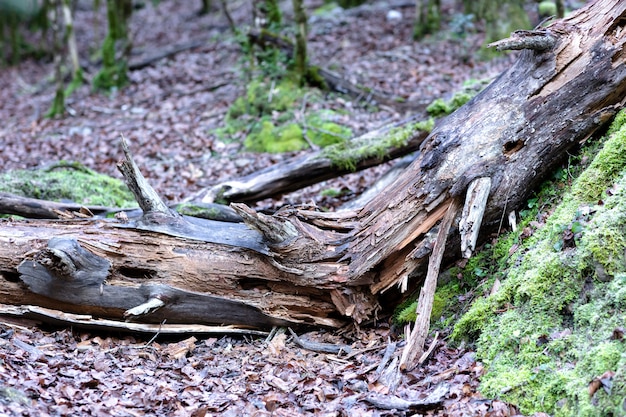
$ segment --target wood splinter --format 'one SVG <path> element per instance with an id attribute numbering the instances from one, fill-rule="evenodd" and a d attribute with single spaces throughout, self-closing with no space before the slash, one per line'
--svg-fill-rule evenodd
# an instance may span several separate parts
<path id="1" fill-rule="evenodd" d="M 417 314 L 415 325 L 411 332 L 410 325 L 406 326 L 405 331 L 407 343 L 402 353 L 399 369 L 409 371 L 415 367 L 416 363 L 416 359 L 421 357 L 424 352 L 424 346 L 429 329 L 430 319 L 439 272 L 446 245 L 448 234 L 454 219 L 458 213 L 460 206 L 458 199 L 453 199 L 450 204 L 444 217 L 441 222 L 435 243 L 429 260 L 428 269 L 424 284 L 420 293 L 416 312 Z"/>
<path id="2" fill-rule="evenodd" d="M 166 305 L 166 303 L 161 299 L 156 297 L 152 297 L 146 302 L 125 311 L 123 315 L 125 318 L 143 316 L 151 313 Z"/>
<path id="3" fill-rule="evenodd" d="M 160 213 L 170 217 L 179 217 L 177 213 L 169 209 L 166 204 L 162 201 L 158 194 L 141 173 L 138 167 L 134 161 L 127 142 L 122 134 L 121 137 L 121 145 L 125 156 L 125 160 L 117 164 L 117 166 L 130 190 L 144 213 Z"/>
<path id="4" fill-rule="evenodd" d="M 461 237 L 461 252 L 464 258 L 470 258 L 475 248 L 486 207 L 491 187 L 491 178 L 487 177 L 482 177 L 474 180 L 469 184 L 459 226 L 459 230 Z"/>

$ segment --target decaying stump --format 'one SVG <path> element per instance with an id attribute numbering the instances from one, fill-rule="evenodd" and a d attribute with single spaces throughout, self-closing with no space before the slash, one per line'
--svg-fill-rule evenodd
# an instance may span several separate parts
<path id="1" fill-rule="evenodd" d="M 445 243 L 449 233 L 463 233 L 464 255 L 469 256 L 477 238 L 476 232 L 497 225 L 504 214 L 520 206 L 531 189 L 571 150 L 611 118 L 626 101 L 626 3 L 616 0 L 598 0 L 568 17 L 536 31 L 515 33 L 505 47 L 524 48 L 516 64 L 477 96 L 438 125 L 421 145 L 419 156 L 391 186 L 360 210 L 331 213 L 288 207 L 271 216 L 256 212 L 243 204 L 232 204 L 246 225 L 195 220 L 174 214 L 147 193 L 134 168 L 124 173 L 145 212 L 141 220 L 3 221 L 0 225 L 0 300 L 6 304 L 33 305 L 118 320 L 130 319 L 148 323 L 234 324 L 255 327 L 307 324 L 335 327 L 352 320 L 360 322 L 377 314 L 379 293 L 395 286 L 403 286 L 427 266 L 433 245 L 460 255 L 460 249 Z M 432 272 L 424 296 L 432 297 Z M 432 261 L 431 272 L 440 262 Z M 427 300 L 423 312 L 429 314 Z"/>

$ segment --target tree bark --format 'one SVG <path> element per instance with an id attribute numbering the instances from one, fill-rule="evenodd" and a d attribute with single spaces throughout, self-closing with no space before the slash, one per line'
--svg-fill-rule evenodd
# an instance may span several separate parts
<path id="1" fill-rule="evenodd" d="M 360 210 L 329 213 L 287 207 L 271 216 L 256 212 L 243 204 L 232 204 L 247 224 L 228 224 L 197 220 L 175 215 L 152 201 L 140 203 L 146 212 L 140 221 L 106 220 L 56 221 L 3 221 L 0 225 L 0 299 L 6 304 L 29 304 L 119 320 L 128 319 L 151 323 L 162 322 L 236 324 L 255 327 L 278 325 L 309 324 L 335 327 L 352 320 L 360 322 L 377 314 L 380 292 L 399 284 L 405 285 L 426 267 L 439 224 L 451 205 L 463 201 L 469 184 L 486 177 L 491 179 L 488 201 L 477 210 L 483 213 L 482 232 L 497 224 L 504 213 L 519 207 L 533 187 L 573 148 L 604 124 L 624 105 L 626 94 L 626 3 L 616 0 L 599 0 L 535 33 L 515 33 L 512 42 L 524 46 L 524 37 L 531 36 L 517 63 L 466 105 L 441 122 L 421 145 L 419 156 L 391 186 Z M 554 38 L 543 50 L 536 47 L 536 37 Z M 447 245 L 447 254 L 460 255 L 460 248 Z M 450 231 L 458 233 L 456 220 Z M 151 193 L 139 193 L 148 199 Z"/>

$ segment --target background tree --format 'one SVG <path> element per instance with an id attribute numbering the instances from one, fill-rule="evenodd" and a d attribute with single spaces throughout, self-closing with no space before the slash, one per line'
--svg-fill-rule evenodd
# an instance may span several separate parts
<path id="1" fill-rule="evenodd" d="M 302 0 L 294 0 L 292 1 L 294 12 L 295 21 L 297 28 L 295 37 L 296 41 L 295 45 L 294 64 L 294 74 L 299 84 L 303 84 L 307 71 L 307 47 L 306 43 L 308 30 L 307 27 L 307 17 L 304 10 Z"/>
<path id="2" fill-rule="evenodd" d="M 132 12 L 132 0 L 107 0 L 107 13 L 108 31 L 102 46 L 102 51 L 103 67 L 93 80 L 94 87 L 105 90 L 108 90 L 114 87 L 120 88 L 127 84 L 128 80 L 128 60 L 132 47 L 132 43 L 129 32 L 128 25 Z"/>
<path id="3" fill-rule="evenodd" d="M 441 8 L 440 0 L 416 0 L 415 9 L 414 38 L 418 39 L 427 34 L 431 34 L 440 29 L 441 17 L 440 6 Z"/>
<path id="4" fill-rule="evenodd" d="M 13 65 L 19 62 L 23 53 L 28 49 L 28 45 L 24 41 L 20 31 L 23 26 L 29 26 L 46 31 L 48 24 L 47 9 L 49 1 L 47 0 L 40 1 L 34 0 L 0 0 L 0 48 L 4 52 L 0 58 L 6 62 L 10 60 Z"/>
<path id="5" fill-rule="evenodd" d="M 47 114 L 48 118 L 65 113 L 65 100 L 83 81 L 83 73 L 79 61 L 73 25 L 73 20 L 70 0 L 50 0 L 47 8 L 49 16 L 48 19 L 52 29 L 54 65 L 55 69 L 55 81 L 57 88 L 53 102 Z M 65 88 L 65 72 L 66 58 L 70 59 L 71 74 L 72 78 L 69 85 Z"/>

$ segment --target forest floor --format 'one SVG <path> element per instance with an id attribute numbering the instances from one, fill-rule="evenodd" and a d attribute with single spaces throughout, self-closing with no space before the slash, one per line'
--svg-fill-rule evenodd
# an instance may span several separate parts
<path id="1" fill-rule="evenodd" d="M 438 341 L 435 350 L 423 366 L 403 374 L 400 381 L 390 381 L 377 370 L 390 339 L 402 346 L 401 332 L 386 318 L 364 327 L 336 332 L 314 331 L 304 336 L 319 341 L 350 344 L 353 353 L 338 355 L 310 352 L 295 345 L 290 336 L 280 335 L 269 341 L 259 337 L 200 336 L 183 340 L 85 332 L 78 329 L 55 329 L 30 323 L 0 322 L 0 415 L 187 416 L 222 415 L 288 416 L 315 415 L 382 416 L 386 415 L 507 416 L 516 414 L 515 408 L 496 399 L 482 398 L 477 390 L 482 368 L 468 348 L 447 346 L 445 339 Z M 210 185 L 246 175 L 295 155 L 246 153 L 240 140 L 224 140 L 213 132 L 222 126 L 230 104 L 245 93 L 244 55 L 216 1 L 209 15 L 196 15 L 200 2 L 169 1 L 135 10 L 131 23 L 136 61 L 173 45 L 197 39 L 207 40 L 199 46 L 130 72 L 130 85 L 107 96 L 84 85 L 68 99 L 68 113 L 63 117 L 45 118 L 54 94 L 52 62 L 28 59 L 18 65 L 0 68 L 0 158 L 3 170 L 44 167 L 60 160 L 77 161 L 92 169 L 120 178 L 115 164 L 122 158 L 119 142 L 121 133 L 129 140 L 137 162 L 147 179 L 168 202 L 177 202 Z M 479 27 L 459 36 L 446 31 L 418 42 L 412 41 L 413 1 L 372 3 L 347 11 L 338 11 L 311 18 L 308 39 L 310 61 L 333 69 L 351 81 L 405 99 L 406 103 L 443 97 L 461 88 L 465 81 L 495 77 L 512 63 L 513 55 L 487 61 L 476 58 L 483 38 Z M 358 135 L 412 115 L 400 106 L 380 106 L 329 92 L 317 106 L 338 111 L 342 123 Z M 270 209 L 286 202 L 313 201 L 330 210 L 342 202 L 320 192 L 332 186 L 344 190 L 342 200 L 356 197 L 374 181 L 384 168 L 378 167 L 306 188 L 277 200 L 259 202 L 257 208 Z M 104 37 L 105 17 L 103 8 L 96 12 L 79 2 L 75 17 L 79 53 L 90 78 L 97 71 L 90 58 Z M 406 400 L 420 400 L 438 388 L 446 393 L 436 407 L 383 410 L 375 395 L 395 395 Z M 226 2 L 235 23 L 241 28 L 252 23 L 250 1 Z M 306 1 L 310 15 L 323 1 Z M 402 18 L 389 20 L 386 16 L 391 9 L 401 12 Z M 448 21 L 458 12 L 446 5 L 445 16 Z"/>

